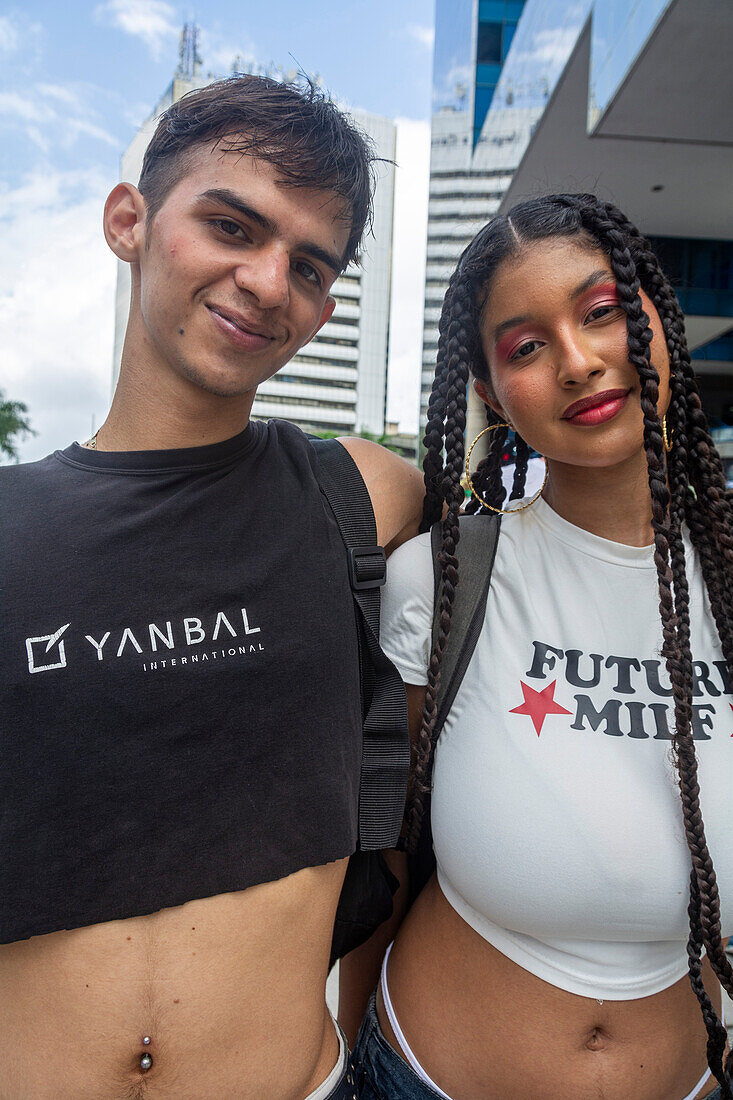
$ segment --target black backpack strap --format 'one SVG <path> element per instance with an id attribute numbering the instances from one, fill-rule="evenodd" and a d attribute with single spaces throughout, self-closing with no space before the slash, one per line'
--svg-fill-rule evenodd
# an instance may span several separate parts
<path id="1" fill-rule="evenodd" d="M 456 550 L 459 563 L 459 578 L 452 610 L 450 634 L 442 657 L 437 702 L 437 717 L 433 736 L 435 743 L 453 703 L 474 651 L 483 623 L 500 528 L 500 516 L 486 514 L 460 517 L 460 537 Z M 440 613 L 441 567 L 439 557 L 442 546 L 441 522 L 437 522 L 431 529 L 435 591 L 432 643 L 434 648 L 437 637 Z"/>
<path id="2" fill-rule="evenodd" d="M 437 713 L 433 736 L 433 750 L 471 659 L 482 628 L 500 527 L 499 516 L 477 515 L 460 517 L 460 537 L 456 551 L 459 562 L 459 578 L 452 610 L 450 634 L 443 653 L 437 700 Z M 435 870 L 430 813 L 431 796 L 429 792 L 424 801 L 424 812 L 421 831 L 415 853 L 410 858 L 410 902 L 414 901 Z M 434 576 L 434 608 L 432 642 L 433 649 L 437 638 L 440 613 L 442 527 L 439 521 L 430 529 Z"/>
<path id="3" fill-rule="evenodd" d="M 376 524 L 370 497 L 356 463 L 340 443 L 334 440 L 311 440 L 317 459 L 316 470 L 321 489 L 335 517 L 348 553 L 349 572 L 353 596 L 358 611 L 363 712 L 363 745 L 359 805 L 359 850 L 366 851 L 395 847 L 402 824 L 410 757 L 406 694 L 399 674 L 379 645 L 380 589 L 386 578 L 385 550 L 377 544 Z"/>

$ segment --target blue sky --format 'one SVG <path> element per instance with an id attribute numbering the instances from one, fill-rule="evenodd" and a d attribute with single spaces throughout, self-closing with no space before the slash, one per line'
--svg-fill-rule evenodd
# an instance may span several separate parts
<path id="1" fill-rule="evenodd" d="M 0 227 L 5 245 L 0 260 L 0 390 L 27 402 L 39 437 L 23 445 L 22 458 L 33 459 L 86 433 L 93 416 L 99 425 L 109 401 L 115 267 L 101 237 L 100 218 L 104 197 L 118 179 L 119 156 L 170 81 L 178 61 L 178 40 L 183 21 L 193 19 L 199 24 L 203 73 L 226 75 L 235 56 L 315 73 L 341 102 L 398 119 L 397 213 L 401 231 L 393 276 L 408 323 L 396 331 L 390 361 L 390 414 L 411 427 L 413 378 L 419 373 L 420 281 L 408 257 L 424 247 L 424 203 L 413 201 L 417 191 L 426 199 L 433 19 L 432 0 L 316 0 L 309 4 L 288 1 L 212 0 L 204 10 L 163 0 L 36 0 L 29 4 L 4 6 L 0 19 Z"/>

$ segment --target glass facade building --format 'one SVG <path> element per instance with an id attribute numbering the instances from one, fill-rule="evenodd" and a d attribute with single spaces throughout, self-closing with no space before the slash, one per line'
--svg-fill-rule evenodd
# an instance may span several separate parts
<path id="1" fill-rule="evenodd" d="M 438 344 L 438 321 L 448 279 L 467 243 L 496 213 L 564 63 L 582 27 L 591 0 L 570 5 L 564 0 L 436 0 L 430 181 L 419 425 L 423 433 Z"/>
<path id="2" fill-rule="evenodd" d="M 513 3 L 478 0 L 437 0 L 430 192 L 420 422 L 423 431 L 437 348 L 437 328 L 445 285 L 464 247 L 480 228 L 498 212 L 529 196 L 556 191 L 595 191 L 623 208 L 651 240 L 676 290 L 686 316 L 689 341 L 707 412 L 733 462 L 733 209 L 728 198 L 733 170 L 733 120 L 726 106 L 733 94 L 733 81 L 726 45 L 733 30 L 733 9 L 707 0 L 534 0 Z M 474 436 L 483 425 L 483 410 L 470 394 L 468 432 Z"/>

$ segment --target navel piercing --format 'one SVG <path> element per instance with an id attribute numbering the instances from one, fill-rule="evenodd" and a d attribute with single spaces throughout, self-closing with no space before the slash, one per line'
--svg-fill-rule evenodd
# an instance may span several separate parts
<path id="1" fill-rule="evenodd" d="M 143 1045 L 148 1045 L 150 1044 L 152 1040 L 150 1036 L 144 1036 L 142 1040 Z"/>
<path id="2" fill-rule="evenodd" d="M 597 999 L 597 1003 L 601 1006 L 603 1005 L 604 1001 L 605 1000 L 601 999 L 595 998 Z"/>
<path id="3" fill-rule="evenodd" d="M 148 1071 L 152 1066 L 153 1062 L 152 1056 L 146 1051 L 141 1057 L 140 1062 L 140 1069 L 144 1072 Z"/>

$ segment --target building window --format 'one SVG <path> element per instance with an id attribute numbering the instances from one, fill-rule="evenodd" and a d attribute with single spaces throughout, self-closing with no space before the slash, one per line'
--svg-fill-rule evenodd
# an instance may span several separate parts
<path id="1" fill-rule="evenodd" d="M 312 339 L 311 343 L 328 346 L 333 345 L 354 348 L 358 348 L 358 339 L 351 340 L 332 336 L 325 336 L 317 335 Z"/>
<path id="2" fill-rule="evenodd" d="M 349 381 L 326 378 L 322 378 L 305 375 L 298 375 L 278 374 L 270 381 L 279 381 L 285 383 L 293 383 L 303 386 L 319 386 L 329 388 L 336 388 L 347 389 L 352 391 L 356 389 L 356 379 Z M 270 395 L 260 389 L 257 393 L 264 399 L 269 399 Z M 300 402 L 301 398 L 295 398 L 295 402 Z"/>
<path id="3" fill-rule="evenodd" d="M 327 358 L 314 356 L 298 352 L 292 361 L 296 363 L 312 364 L 323 367 L 328 367 L 332 366 L 349 368 L 354 370 L 354 376 L 356 376 L 357 362 L 354 360 L 349 360 L 337 358 L 330 354 Z"/>
<path id="4" fill-rule="evenodd" d="M 478 28 L 477 64 L 500 64 L 502 60 L 502 22 L 480 22 Z"/>
<path id="5" fill-rule="evenodd" d="M 257 395 L 257 401 L 261 404 L 273 404 L 293 406 L 298 408 L 303 407 L 313 407 L 325 410 L 340 410 L 353 411 L 355 404 L 328 400 L 319 400 L 311 398 L 277 394 L 263 393 Z"/>

